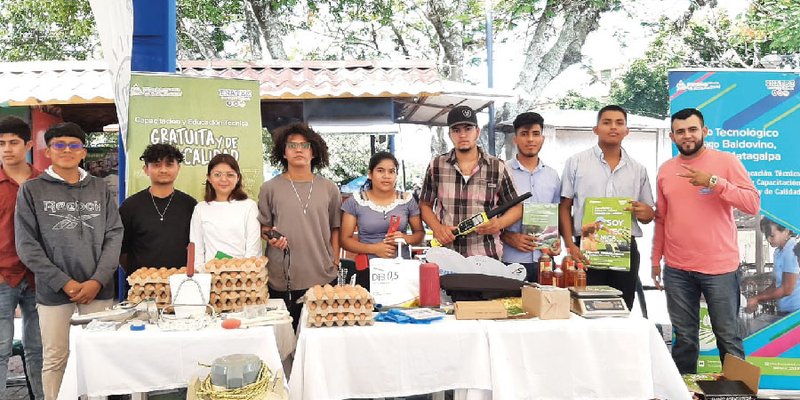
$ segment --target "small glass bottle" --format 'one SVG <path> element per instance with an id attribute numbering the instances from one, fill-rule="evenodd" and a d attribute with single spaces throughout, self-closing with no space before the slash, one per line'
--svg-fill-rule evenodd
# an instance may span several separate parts
<path id="1" fill-rule="evenodd" d="M 539 260 L 539 276 L 538 283 L 544 285 L 550 285 L 552 281 L 552 263 L 551 259 L 547 254 L 543 254 Z M 550 276 L 545 279 L 545 270 L 550 270 Z"/>
<path id="2" fill-rule="evenodd" d="M 587 280 L 585 267 L 582 262 L 578 262 L 577 265 L 576 277 L 575 282 L 575 286 L 578 288 L 585 288 L 587 285 Z"/>
<path id="3" fill-rule="evenodd" d="M 565 283 L 564 274 L 564 273 L 560 265 L 556 264 L 555 267 L 553 274 L 553 278 L 552 282 L 553 286 L 559 287 L 563 288 Z"/>
<path id="4" fill-rule="evenodd" d="M 564 287 L 569 287 L 576 286 L 577 269 L 576 269 L 574 261 L 570 258 L 564 258 L 563 264 L 565 267 L 565 282 Z"/>

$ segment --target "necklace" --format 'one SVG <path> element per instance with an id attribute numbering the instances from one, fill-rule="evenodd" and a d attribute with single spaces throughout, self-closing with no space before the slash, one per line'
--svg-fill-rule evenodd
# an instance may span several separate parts
<path id="1" fill-rule="evenodd" d="M 170 205 L 173 198 L 175 192 L 173 191 L 169 198 L 168 202 L 163 212 L 160 211 L 157 206 L 154 199 L 154 197 L 151 192 L 150 194 L 153 205 L 157 212 L 160 218 L 160 221 L 164 222 L 164 217 L 167 210 Z"/>
<path id="2" fill-rule="evenodd" d="M 303 214 L 307 214 L 307 209 L 309 205 L 311 196 L 313 191 L 313 186 L 315 178 L 315 174 L 312 178 L 311 184 L 308 196 L 305 205 L 303 205 L 301 198 L 296 188 L 293 180 L 287 175 L 287 176 L 296 195 L 298 202 L 303 209 Z"/>

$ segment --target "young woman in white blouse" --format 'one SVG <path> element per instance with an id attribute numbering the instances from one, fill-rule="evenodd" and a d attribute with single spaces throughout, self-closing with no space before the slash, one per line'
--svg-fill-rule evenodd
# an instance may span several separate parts
<path id="1" fill-rule="evenodd" d="M 260 224 L 257 219 L 258 213 L 257 203 L 249 198 L 243 189 L 242 177 L 238 163 L 230 154 L 218 154 L 209 161 L 204 201 L 198 203 L 194 210 L 191 221 L 190 240 L 195 243 L 195 266 L 198 271 L 203 271 L 206 263 L 216 257 L 219 252 L 235 258 L 258 256 L 262 254 L 260 231 Z"/>

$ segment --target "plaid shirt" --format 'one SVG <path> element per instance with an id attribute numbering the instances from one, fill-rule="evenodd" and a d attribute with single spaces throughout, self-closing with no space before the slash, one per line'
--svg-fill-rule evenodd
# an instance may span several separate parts
<path id="1" fill-rule="evenodd" d="M 434 158 L 428 166 L 420 196 L 420 201 L 432 204 L 434 212 L 443 225 L 457 226 L 459 222 L 482 212 L 488 211 L 511 200 L 517 196 L 513 182 L 503 161 L 486 153 L 478 146 L 479 160 L 469 177 L 464 177 L 458 168 L 454 150 Z M 467 235 L 458 237 L 448 247 L 465 256 L 485 255 L 499 260 L 502 245 L 498 235 L 481 235 L 474 232 Z"/>

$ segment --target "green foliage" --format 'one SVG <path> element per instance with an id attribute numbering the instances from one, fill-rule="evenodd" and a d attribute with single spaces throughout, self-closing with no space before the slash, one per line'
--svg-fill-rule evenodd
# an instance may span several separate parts
<path id="1" fill-rule="evenodd" d="M 353 179 L 366 174 L 368 170 L 368 164 L 370 156 L 370 139 L 369 135 L 343 135 L 338 134 L 334 135 L 323 135 L 329 150 L 329 167 L 321 171 L 322 175 L 338 184 L 346 183 Z"/>
<path id="2" fill-rule="evenodd" d="M 221 53 L 224 49 L 226 42 L 235 39 L 224 29 L 230 24 L 244 20 L 244 5 L 241 0 L 176 0 L 176 12 L 179 19 L 177 33 L 179 53 L 185 58 L 196 58 L 202 55 L 203 51 L 191 36 L 207 38 L 204 42 L 214 50 L 215 55 Z M 182 24 L 191 23 L 192 27 L 196 27 L 203 32 L 194 32 L 187 26 Z M 243 29 L 238 32 L 245 32 Z"/>
<path id="3" fill-rule="evenodd" d="M 744 35 L 751 35 L 754 39 L 763 38 L 766 42 L 769 50 L 781 53 L 800 53 L 800 3 L 796 0 L 753 0 L 746 16 L 748 29 L 743 32 Z"/>
<path id="4" fill-rule="evenodd" d="M 569 90 L 566 95 L 557 101 L 557 105 L 559 109 L 591 110 L 597 110 L 603 107 L 604 105 L 600 100 L 590 97 L 586 97 L 574 90 Z"/>
<path id="5" fill-rule="evenodd" d="M 618 80 L 612 84 L 611 95 L 611 102 L 620 105 L 630 113 L 657 118 L 666 118 L 669 109 L 667 63 L 655 63 L 651 60 L 645 58 L 634 61 L 629 70 Z"/>
<path id="6" fill-rule="evenodd" d="M 98 57 L 99 41 L 91 8 L 88 0 L 0 0 L 0 61 L 57 60 L 71 59 L 76 60 Z"/>

